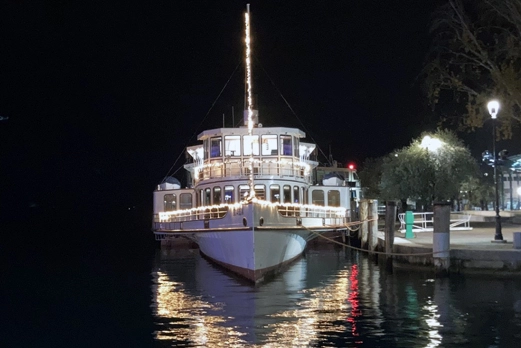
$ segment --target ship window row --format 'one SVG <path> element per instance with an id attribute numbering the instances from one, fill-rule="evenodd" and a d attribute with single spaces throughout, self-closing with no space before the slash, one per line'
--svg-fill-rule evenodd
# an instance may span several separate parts
<path id="1" fill-rule="evenodd" d="M 249 185 L 244 184 L 239 186 L 227 185 L 223 187 L 218 186 L 210 187 L 200 190 L 200 198 L 201 206 L 238 203 L 248 197 L 250 190 Z M 287 185 L 272 184 L 267 186 L 262 184 L 254 184 L 255 196 L 256 198 L 262 200 L 267 200 L 273 203 L 303 203 L 303 197 L 305 197 L 305 192 L 303 187 Z"/>
<path id="2" fill-rule="evenodd" d="M 274 155 L 291 156 L 299 157 L 299 138 L 288 135 L 282 135 L 266 134 L 264 135 L 233 135 L 213 137 L 204 141 L 205 158 L 217 158 L 225 156 L 229 156 L 233 157 L 255 155 L 270 156 Z"/>
<path id="3" fill-rule="evenodd" d="M 307 189 L 297 186 L 272 184 L 267 186 L 262 184 L 256 184 L 254 187 L 256 197 L 261 200 L 267 200 L 273 203 L 298 203 L 307 204 Z M 204 206 L 224 204 L 231 204 L 239 202 L 249 196 L 250 186 L 244 184 L 236 186 L 231 185 L 208 187 L 200 191 L 199 206 Z M 182 193 L 178 195 L 174 194 L 165 194 L 163 199 L 164 207 L 164 211 L 171 211 L 189 209 L 193 207 L 192 193 Z M 327 206 L 332 206 L 336 207 L 340 206 L 340 190 L 326 190 L 314 189 L 311 194 L 311 198 L 312 204 L 323 206 L 327 200 Z"/>
<path id="4" fill-rule="evenodd" d="M 327 199 L 327 206 L 340 207 L 340 190 L 329 190 L 325 193 L 324 190 L 316 189 L 312 191 L 311 196 L 312 204 L 322 206 L 324 206 Z"/>
<path id="5" fill-rule="evenodd" d="M 165 194 L 164 197 L 164 211 L 173 211 L 178 209 L 178 205 L 177 196 L 176 194 Z M 183 193 L 179 194 L 179 210 L 192 208 L 192 194 L 190 193 Z"/>

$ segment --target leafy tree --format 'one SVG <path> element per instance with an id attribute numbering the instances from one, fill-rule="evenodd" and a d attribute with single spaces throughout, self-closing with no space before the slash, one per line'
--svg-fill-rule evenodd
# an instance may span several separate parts
<path id="1" fill-rule="evenodd" d="M 372 198 L 376 198 L 380 197 L 380 183 L 382 171 L 383 158 L 369 158 L 364 161 L 361 169 L 358 173 L 358 176 L 363 186 L 362 188 L 364 197 Z"/>
<path id="2" fill-rule="evenodd" d="M 495 193 L 493 183 L 493 181 L 484 179 L 483 177 L 479 177 L 470 177 L 462 183 L 460 190 L 460 196 L 458 201 L 460 201 L 464 198 L 468 200 L 469 204 L 472 206 L 479 206 L 483 210 L 488 210 L 487 203 L 495 199 Z"/>
<path id="3" fill-rule="evenodd" d="M 430 31 L 434 35 L 431 48 L 423 74 L 427 96 L 431 105 L 442 104 L 450 108 L 451 112 L 446 113 L 442 121 L 458 123 L 460 129 L 473 130 L 482 126 L 484 121 L 490 117 L 485 104 L 491 99 L 498 98 L 501 104 L 498 132 L 505 138 L 511 138 L 513 128 L 521 124 L 521 0 L 449 0 L 447 4 L 439 8 L 434 17 Z M 455 103 L 461 107 L 458 109 L 453 107 Z"/>
<path id="4" fill-rule="evenodd" d="M 458 198 L 462 184 L 471 178 L 477 176 L 477 164 L 475 159 L 471 156 L 470 152 L 452 132 L 439 130 L 432 136 L 433 144 L 425 144 L 425 134 L 415 140 L 408 146 L 394 152 L 383 159 L 382 172 L 380 184 L 381 198 L 405 201 L 409 198 L 415 200 L 426 207 L 430 205 L 432 201 L 439 201 L 454 200 Z M 438 145 L 437 149 L 431 145 Z"/>

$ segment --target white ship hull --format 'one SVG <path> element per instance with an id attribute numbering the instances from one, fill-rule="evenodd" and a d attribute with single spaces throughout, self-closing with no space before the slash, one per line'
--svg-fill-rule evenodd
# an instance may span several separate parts
<path id="1" fill-rule="evenodd" d="M 306 240 L 299 234 L 289 230 L 282 230 L 272 231 L 262 230 L 258 231 L 244 230 L 245 231 L 222 232 L 212 232 L 197 236 L 196 239 L 202 253 L 217 263 L 230 270 L 242 276 L 255 282 L 262 281 L 266 274 L 274 274 L 302 254 L 306 245 Z"/>
<path id="2" fill-rule="evenodd" d="M 289 214 L 280 214 L 280 210 L 258 204 L 247 204 L 242 207 L 228 210 L 226 215 L 216 218 L 204 219 L 205 214 L 199 214 L 202 220 L 179 222 L 157 223 L 155 233 L 163 238 L 181 235 L 190 239 L 197 243 L 202 254 L 223 267 L 243 277 L 256 283 L 261 282 L 269 275 L 276 274 L 301 255 L 306 246 L 307 241 L 326 231 L 345 229 L 345 217 L 326 218 L 314 216 L 304 216 L 300 212 L 304 208 L 294 207 Z M 245 224 L 248 226 L 238 227 Z"/>

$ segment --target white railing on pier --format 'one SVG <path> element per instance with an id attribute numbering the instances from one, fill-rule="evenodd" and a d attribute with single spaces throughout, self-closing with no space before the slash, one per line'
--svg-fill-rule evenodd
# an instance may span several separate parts
<path id="1" fill-rule="evenodd" d="M 433 212 L 422 212 L 420 213 L 413 213 L 414 221 L 412 228 L 413 232 L 433 232 Z M 450 225 L 450 230 L 472 230 L 472 227 L 470 227 L 470 220 L 471 216 L 467 214 L 451 214 Z M 400 222 L 400 232 L 405 232 L 406 229 L 405 216 L 404 212 L 397 215 Z M 452 218 L 457 215 L 458 215 L 458 218 Z"/>

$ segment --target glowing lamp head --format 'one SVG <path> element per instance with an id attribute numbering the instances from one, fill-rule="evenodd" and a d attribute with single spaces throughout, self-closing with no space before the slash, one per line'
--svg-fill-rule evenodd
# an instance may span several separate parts
<path id="1" fill-rule="evenodd" d="M 489 113 L 490 114 L 492 119 L 496 119 L 499 109 L 500 106 L 498 101 L 494 100 L 491 100 L 487 105 Z"/>
<path id="2" fill-rule="evenodd" d="M 353 170 L 357 167 L 352 163 L 351 163 L 349 164 L 348 165 L 348 169 Z"/>

